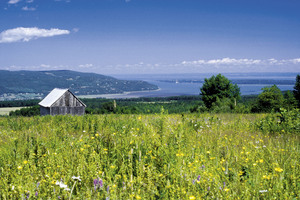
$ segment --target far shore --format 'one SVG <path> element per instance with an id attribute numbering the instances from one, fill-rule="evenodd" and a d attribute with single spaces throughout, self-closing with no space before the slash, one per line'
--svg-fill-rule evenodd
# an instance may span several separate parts
<path id="1" fill-rule="evenodd" d="M 127 92 L 112 94 L 108 94 L 90 95 L 78 95 L 79 98 L 101 98 L 114 99 L 131 98 L 138 98 L 146 95 L 145 94 L 145 93 L 156 92 L 161 90 L 160 88 L 156 90 L 152 90 L 134 91 Z M 143 95 L 141 94 L 139 93 L 143 93 Z"/>

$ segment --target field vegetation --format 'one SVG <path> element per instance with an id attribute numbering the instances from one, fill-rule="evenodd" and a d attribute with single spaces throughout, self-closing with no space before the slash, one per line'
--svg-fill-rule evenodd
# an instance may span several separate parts
<path id="1" fill-rule="evenodd" d="M 300 123 L 299 110 L 291 111 L 283 110 L 275 114 L 169 114 L 162 109 L 160 114 L 137 115 L 125 115 L 111 114 L 105 115 L 25 117 L 0 117 L 0 199 L 299 199 L 300 195 L 300 143 L 299 139 Z"/>

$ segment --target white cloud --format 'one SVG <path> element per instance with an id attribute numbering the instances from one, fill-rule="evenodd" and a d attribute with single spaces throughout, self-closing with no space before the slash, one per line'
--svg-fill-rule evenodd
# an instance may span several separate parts
<path id="1" fill-rule="evenodd" d="M 40 29 L 36 27 L 27 28 L 21 27 L 17 27 L 19 28 L 9 29 L 4 31 L 0 33 L 0 43 L 9 43 L 23 41 L 23 42 L 27 42 L 31 40 L 43 37 L 51 37 L 59 35 L 70 34 L 70 31 L 68 30 L 61 30 L 56 28 L 48 29 Z"/>
<path id="2" fill-rule="evenodd" d="M 262 60 L 252 59 L 241 59 L 227 58 L 224 58 L 220 59 L 205 60 L 191 61 L 184 61 L 180 64 L 187 65 L 257 65 L 262 63 Z"/>
<path id="3" fill-rule="evenodd" d="M 74 33 L 77 33 L 79 30 L 79 28 L 74 28 L 72 29 Z"/>
<path id="4" fill-rule="evenodd" d="M 26 6 L 22 8 L 22 10 L 27 11 L 35 11 L 37 9 L 33 7 L 31 7 Z"/>
<path id="5" fill-rule="evenodd" d="M 9 4 L 15 4 L 21 1 L 22 0 L 9 0 L 8 3 Z"/>
<path id="6" fill-rule="evenodd" d="M 216 66 L 229 65 L 235 65 L 244 66 L 249 65 L 250 66 L 257 65 L 255 66 L 262 65 L 272 65 L 295 64 L 299 64 L 300 62 L 300 58 L 290 59 L 286 59 L 278 60 L 273 58 L 264 60 L 256 59 L 241 59 L 227 58 L 223 58 L 221 59 L 204 60 L 190 61 L 184 61 L 180 64 L 185 65 L 212 65 Z"/>
<path id="7" fill-rule="evenodd" d="M 79 65 L 79 68 L 92 68 L 93 66 L 93 64 L 82 64 L 84 65 Z"/>

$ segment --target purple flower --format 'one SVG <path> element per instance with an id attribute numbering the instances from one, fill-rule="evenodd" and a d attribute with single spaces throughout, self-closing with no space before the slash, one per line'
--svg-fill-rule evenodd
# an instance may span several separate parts
<path id="1" fill-rule="evenodd" d="M 103 186 L 103 182 L 101 178 L 100 181 L 99 178 L 95 179 L 93 181 L 95 192 L 97 188 L 102 188 Z"/>
<path id="2" fill-rule="evenodd" d="M 36 198 L 38 196 L 38 192 L 36 190 L 35 194 Z"/>
<path id="3" fill-rule="evenodd" d="M 227 183 L 223 182 L 223 190 L 225 188 L 226 184 Z"/>
<path id="4" fill-rule="evenodd" d="M 39 187 L 40 183 L 39 181 L 37 184 L 37 189 Z"/>
<path id="5" fill-rule="evenodd" d="M 202 169 L 206 168 L 205 167 L 205 165 L 202 165 Z"/>
<path id="6" fill-rule="evenodd" d="M 29 192 L 27 192 L 26 195 L 26 199 L 29 199 Z"/>
<path id="7" fill-rule="evenodd" d="M 96 191 L 99 181 L 98 179 L 94 179 L 93 181 L 94 187 L 95 192 Z"/>
<path id="8" fill-rule="evenodd" d="M 210 186 L 208 186 L 208 192 L 210 190 Z"/>
<path id="9" fill-rule="evenodd" d="M 193 179 L 193 184 L 195 184 L 195 179 Z"/>
<path id="10" fill-rule="evenodd" d="M 107 186 L 107 193 L 109 193 L 109 186 Z"/>
<path id="11" fill-rule="evenodd" d="M 104 187 L 103 186 L 103 182 L 102 179 L 100 179 L 99 184 L 100 188 Z"/>
<path id="12" fill-rule="evenodd" d="M 201 177 L 202 176 L 198 175 L 197 180 L 200 181 Z"/>

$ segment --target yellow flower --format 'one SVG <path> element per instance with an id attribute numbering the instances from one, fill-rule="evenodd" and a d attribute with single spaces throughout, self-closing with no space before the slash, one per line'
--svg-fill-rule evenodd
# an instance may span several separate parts
<path id="1" fill-rule="evenodd" d="M 112 166 L 109 167 L 113 169 L 117 166 L 112 165 Z"/>
<path id="2" fill-rule="evenodd" d="M 195 200 L 197 198 L 194 196 L 190 196 L 189 199 L 191 200 Z"/>
<path id="3" fill-rule="evenodd" d="M 29 161 L 25 160 L 22 162 L 26 165 L 28 162 Z"/>
<path id="4" fill-rule="evenodd" d="M 102 150 L 107 151 L 109 150 L 105 148 Z"/>
<path id="5" fill-rule="evenodd" d="M 210 154 L 210 151 L 205 152 L 208 154 Z"/>
<path id="6" fill-rule="evenodd" d="M 274 171 L 278 172 L 282 172 L 283 170 L 283 169 L 278 167 L 274 169 L 276 170 Z"/>
<path id="7" fill-rule="evenodd" d="M 136 195 L 136 199 L 143 199 L 138 195 Z"/>
<path id="8" fill-rule="evenodd" d="M 262 159 L 260 159 L 259 162 L 262 163 L 265 161 Z"/>
<path id="9" fill-rule="evenodd" d="M 18 166 L 17 168 L 18 170 L 22 170 L 22 166 Z"/>
<path id="10" fill-rule="evenodd" d="M 224 191 L 227 192 L 230 190 L 227 188 L 225 188 Z"/>

